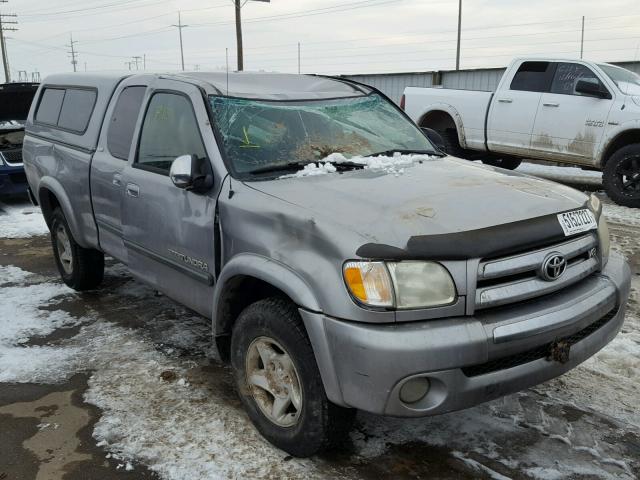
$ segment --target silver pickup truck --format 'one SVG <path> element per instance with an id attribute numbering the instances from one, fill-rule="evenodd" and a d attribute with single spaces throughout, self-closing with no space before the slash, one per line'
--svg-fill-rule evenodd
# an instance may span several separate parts
<path id="1" fill-rule="evenodd" d="M 241 73 L 197 73 L 176 75 L 54 75 L 40 86 L 27 121 L 23 154 L 30 189 L 49 226 L 55 259 L 64 283 L 80 291 L 100 286 L 106 254 L 125 264 L 135 277 L 212 320 L 213 338 L 221 358 L 231 363 L 240 397 L 257 429 L 273 444 L 296 456 L 310 455 L 338 440 L 349 428 L 356 409 L 392 416 L 417 417 L 455 411 L 532 386 L 568 371 L 603 348 L 622 328 L 631 277 L 625 260 L 609 251 L 609 236 L 600 201 L 570 188 L 494 167 L 474 164 L 442 154 L 407 116 L 377 90 L 349 81 L 313 76 Z"/>

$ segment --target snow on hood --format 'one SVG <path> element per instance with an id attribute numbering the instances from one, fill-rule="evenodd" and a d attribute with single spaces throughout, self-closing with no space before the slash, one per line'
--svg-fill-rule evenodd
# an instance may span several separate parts
<path id="1" fill-rule="evenodd" d="M 347 157 L 340 153 L 333 153 L 317 163 L 311 163 L 307 165 L 301 170 L 295 173 L 282 176 L 279 178 L 296 178 L 321 175 L 337 172 L 336 165 L 346 163 L 363 165 L 365 169 L 369 169 L 393 174 L 397 176 L 404 173 L 405 169 L 419 163 L 439 158 L 439 156 L 426 155 L 422 154 L 404 154 L 396 153 L 391 156 L 359 156 Z"/>

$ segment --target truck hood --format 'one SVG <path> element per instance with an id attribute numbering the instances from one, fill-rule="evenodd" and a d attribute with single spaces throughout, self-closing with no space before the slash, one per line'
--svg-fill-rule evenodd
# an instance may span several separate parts
<path id="1" fill-rule="evenodd" d="M 525 221 L 584 206 L 588 198 L 580 192 L 562 185 L 521 174 L 450 157 L 427 161 L 406 169 L 399 175 L 368 169 L 299 178 L 289 178 L 246 183 L 252 188 L 308 210 L 316 221 L 324 219 L 356 233 L 369 242 L 404 248 L 411 237 L 451 234 Z"/>
<path id="2" fill-rule="evenodd" d="M 0 84 L 0 125 L 2 122 L 19 121 L 24 122 L 27 118 L 31 104 L 37 90 L 37 85 L 33 84 L 25 84 L 18 83 L 14 84 Z"/>

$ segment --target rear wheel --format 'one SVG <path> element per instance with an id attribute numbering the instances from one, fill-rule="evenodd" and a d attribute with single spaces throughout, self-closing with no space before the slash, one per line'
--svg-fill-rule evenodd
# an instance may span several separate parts
<path id="1" fill-rule="evenodd" d="M 251 420 L 263 436 L 273 444 L 294 456 L 303 457 L 309 456 L 342 440 L 351 426 L 356 411 L 339 407 L 331 403 L 326 396 L 310 342 L 305 332 L 295 305 L 282 298 L 268 298 L 252 304 L 243 311 L 234 326 L 231 343 L 231 361 L 240 398 Z"/>
<path id="2" fill-rule="evenodd" d="M 447 128 L 443 129 L 434 129 L 441 137 L 443 141 L 445 152 L 446 153 L 452 156 L 460 158 L 465 158 L 464 153 L 464 149 L 460 146 L 459 142 L 458 135 L 456 128 Z"/>
<path id="3" fill-rule="evenodd" d="M 624 206 L 631 207 L 640 208 L 640 143 L 625 146 L 614 153 L 609 159 L 605 165 L 603 172 L 603 183 L 608 196 L 616 203 Z"/>
<path id="4" fill-rule="evenodd" d="M 103 253 L 93 249 L 86 249 L 77 244 L 72 235 L 65 217 L 60 208 L 56 208 L 53 213 L 50 228 L 53 251 L 57 267 L 63 281 L 70 287 L 78 291 L 89 290 L 97 287 L 102 282 L 104 274 L 104 257 Z"/>

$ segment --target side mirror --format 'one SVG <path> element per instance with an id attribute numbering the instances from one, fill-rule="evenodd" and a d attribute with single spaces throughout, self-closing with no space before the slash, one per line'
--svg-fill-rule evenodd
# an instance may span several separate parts
<path id="1" fill-rule="evenodd" d="M 170 170 L 170 177 L 174 185 L 179 188 L 191 191 L 195 193 L 203 193 L 209 190 L 213 185 L 213 174 L 210 163 L 207 158 L 199 158 L 195 155 L 182 155 L 173 160 Z"/>
<path id="2" fill-rule="evenodd" d="M 575 89 L 575 92 L 590 96 L 605 99 L 610 99 L 611 97 L 610 93 L 600 83 L 582 79 L 577 81 Z"/>
<path id="3" fill-rule="evenodd" d="M 443 153 L 448 153 L 446 150 L 446 144 L 442 136 L 435 130 L 430 128 L 424 127 L 420 127 L 423 132 L 431 142 L 436 148 L 438 150 Z"/>

